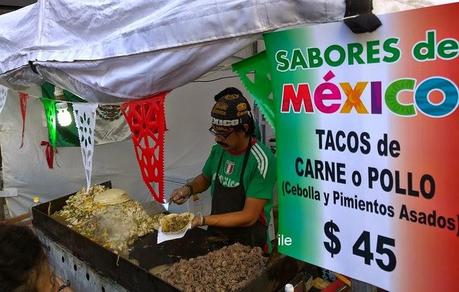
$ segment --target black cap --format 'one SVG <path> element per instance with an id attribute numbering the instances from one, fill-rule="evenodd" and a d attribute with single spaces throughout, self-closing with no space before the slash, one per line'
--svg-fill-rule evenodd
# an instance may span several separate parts
<path id="1" fill-rule="evenodd" d="M 239 90 L 233 87 L 229 87 L 217 94 L 214 98 L 217 102 L 213 107 L 211 113 L 212 120 L 212 124 L 220 126 L 235 126 L 246 123 L 250 117 L 250 105 L 246 98 L 242 94 Z"/>

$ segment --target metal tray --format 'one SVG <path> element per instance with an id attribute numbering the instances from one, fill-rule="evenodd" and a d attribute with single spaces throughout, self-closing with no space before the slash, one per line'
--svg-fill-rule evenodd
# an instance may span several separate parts
<path id="1" fill-rule="evenodd" d="M 65 205 L 65 202 L 72 194 L 32 207 L 33 219 L 33 225 L 51 239 L 62 245 L 71 251 L 73 255 L 86 263 L 100 274 L 113 280 L 128 290 L 133 291 L 179 291 L 176 288 L 152 274 L 148 271 L 153 268 L 174 263 L 182 259 L 188 259 L 207 254 L 210 251 L 218 249 L 231 243 L 215 236 L 200 228 L 190 229 L 183 238 L 156 244 L 157 235 L 156 231 L 137 240 L 130 251 L 129 259 L 123 258 L 76 232 L 51 216 Z M 272 260 L 262 275 L 247 285 L 242 291 L 275 291 L 286 283 L 305 267 L 305 264 L 289 257 L 279 256 Z"/>

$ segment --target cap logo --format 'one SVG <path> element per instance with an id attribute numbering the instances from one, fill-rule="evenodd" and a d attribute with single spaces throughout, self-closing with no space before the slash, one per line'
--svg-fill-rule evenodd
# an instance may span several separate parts
<path id="1" fill-rule="evenodd" d="M 226 116 L 226 111 L 222 110 L 221 110 L 214 108 L 212 111 L 213 114 L 218 114 L 224 116 Z"/>
<path id="2" fill-rule="evenodd" d="M 228 104 L 223 102 L 217 102 L 214 107 L 216 109 L 226 111 L 228 108 Z"/>
<path id="3" fill-rule="evenodd" d="M 237 106 L 237 110 L 239 111 L 243 111 L 247 109 L 247 104 L 245 103 L 239 103 Z"/>
<path id="4" fill-rule="evenodd" d="M 239 98 L 240 96 L 236 94 L 227 94 L 229 95 L 225 95 L 223 98 L 227 100 L 234 100 Z"/>

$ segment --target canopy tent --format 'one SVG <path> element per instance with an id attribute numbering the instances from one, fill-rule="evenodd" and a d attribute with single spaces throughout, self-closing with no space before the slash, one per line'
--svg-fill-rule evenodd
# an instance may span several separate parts
<path id="1" fill-rule="evenodd" d="M 141 98 L 158 92 L 171 90 L 197 78 L 254 41 L 261 33 L 275 29 L 308 23 L 336 21 L 343 18 L 345 11 L 345 1 L 307 0 L 286 1 L 273 0 L 252 1 L 242 0 L 220 1 L 151 1 L 141 0 L 131 1 L 113 0 L 100 2 L 87 0 L 81 1 L 57 0 L 52 2 L 43 1 L 0 17 L 0 34 L 2 38 L 0 45 L 0 82 L 11 88 L 19 90 L 31 83 L 38 84 L 42 78 L 74 93 L 89 101 L 100 102 L 115 102 L 121 99 Z M 32 70 L 36 70 L 40 75 L 35 74 Z"/>
<path id="2" fill-rule="evenodd" d="M 87 100 L 101 103 L 146 97 L 159 92 L 171 90 L 194 80 L 251 43 L 264 32 L 282 28 L 311 23 L 338 21 L 344 17 L 372 11 L 372 0 L 353 1 L 301 0 L 269 0 L 185 1 L 181 0 L 167 1 L 157 1 L 137 0 L 133 1 L 109 0 L 103 2 L 86 0 L 78 1 L 61 0 L 49 1 L 44 0 L 0 17 L 0 83 L 16 90 L 23 90 L 33 84 L 39 84 L 45 80 L 66 89 Z M 379 13 L 425 6 L 440 3 L 455 2 L 450 0 L 374 0 L 375 11 Z"/>
<path id="3" fill-rule="evenodd" d="M 348 3 L 356 1 L 299 0 L 291 1 L 270 0 L 248 1 L 244 0 L 214 1 L 123 1 L 119 0 L 95 1 L 43 1 L 0 17 L 0 83 L 12 89 L 33 91 L 45 80 L 76 94 L 89 101 L 106 103 L 141 98 L 158 92 L 179 88 L 169 96 L 167 109 L 168 129 L 166 140 L 166 171 L 173 176 L 189 177 L 199 170 L 212 142 L 206 131 L 208 124 L 207 115 L 211 105 L 210 96 L 225 86 L 237 86 L 236 82 L 216 82 L 197 87 L 189 83 L 254 41 L 264 32 L 302 24 L 343 20 Z M 50 172 L 46 167 L 39 142 L 46 137 L 46 131 L 41 125 L 40 113 L 35 112 L 36 104 L 31 103 L 26 131 L 31 143 L 18 150 L 18 133 L 20 129 L 20 118 L 10 109 L 18 109 L 18 102 L 9 99 L 1 118 L 0 137 L 5 175 L 5 188 L 17 189 L 19 195 L 7 200 L 16 215 L 32 204 L 31 196 L 46 194 L 45 199 L 51 199 L 81 187 L 85 174 L 73 166 L 81 164 L 79 149 L 64 149 L 58 155 L 59 171 Z M 94 171 L 95 181 L 100 182 L 110 175 L 117 185 L 144 199 L 149 197 L 136 167 L 131 144 L 127 141 L 116 145 L 100 146 L 95 156 Z M 383 1 L 395 7 L 399 1 Z M 374 0 L 376 8 L 383 0 Z M 182 106 L 184 100 L 188 101 L 187 106 Z M 194 102 L 194 112 L 189 105 Z M 40 163 L 30 163 L 38 158 Z M 9 97 L 17 95 L 10 91 Z"/>

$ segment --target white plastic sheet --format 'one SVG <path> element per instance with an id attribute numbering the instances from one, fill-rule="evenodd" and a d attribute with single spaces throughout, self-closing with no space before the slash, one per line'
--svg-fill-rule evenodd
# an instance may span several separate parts
<path id="1" fill-rule="evenodd" d="M 222 61 L 253 42 L 261 33 L 284 27 L 307 23 L 337 21 L 343 17 L 345 10 L 345 1 L 311 0 L 228 0 L 214 1 L 205 0 L 187 1 L 182 0 L 164 1 L 136 0 L 131 1 L 115 0 L 94 1 L 90 0 L 59 0 L 47 1 L 43 0 L 32 6 L 16 12 L 14 16 L 0 17 L 0 23 L 5 41 L 0 43 L 0 82 L 16 89 L 27 84 L 40 82 L 27 66 L 28 61 L 34 61 L 45 80 L 69 90 L 87 100 L 101 103 L 124 99 L 134 99 L 176 88 L 193 80 L 210 70 Z M 17 27 L 26 28 L 17 33 Z"/>

